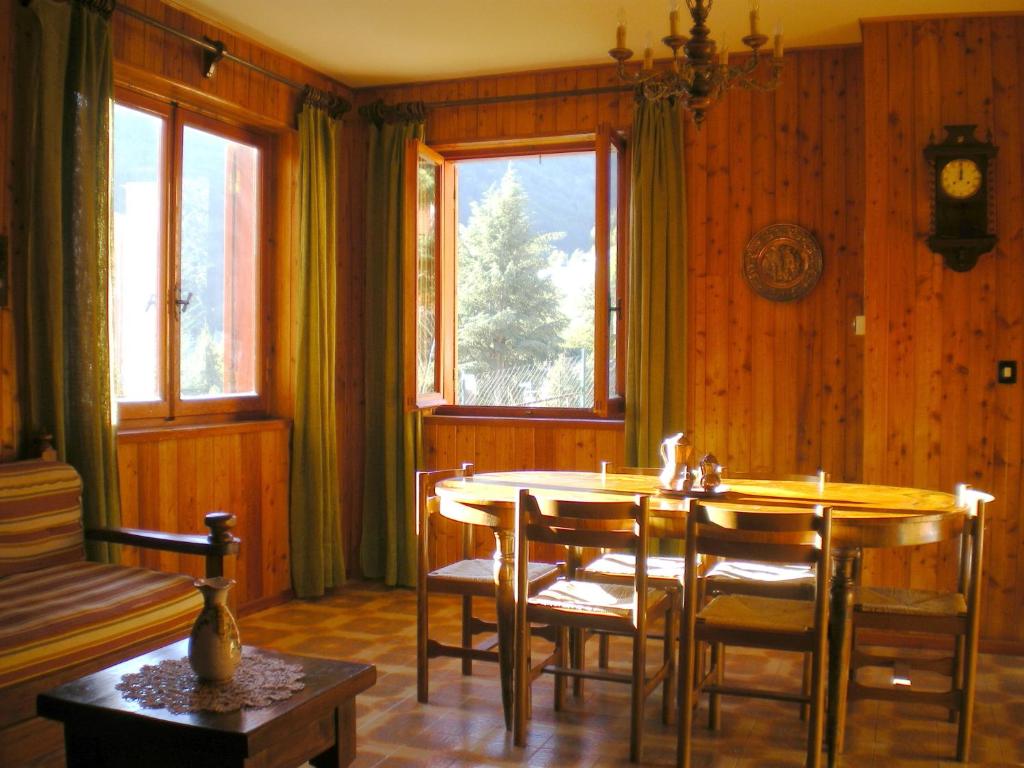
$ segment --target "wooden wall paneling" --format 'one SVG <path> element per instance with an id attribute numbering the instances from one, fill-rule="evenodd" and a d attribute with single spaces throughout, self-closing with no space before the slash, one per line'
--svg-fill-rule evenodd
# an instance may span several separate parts
<path id="1" fill-rule="evenodd" d="M 797 426 L 795 420 L 799 406 L 798 382 L 794 381 L 797 360 L 804 344 L 798 337 L 799 326 L 798 311 L 793 303 L 776 303 L 772 306 L 774 387 L 770 404 L 774 445 L 772 471 L 798 471 L 795 462 Z M 785 75 L 775 94 L 776 143 L 775 160 L 775 219 L 779 222 L 792 222 L 806 226 L 807 222 L 799 211 L 799 138 L 797 134 L 799 115 L 799 85 L 805 57 L 802 53 L 789 57 Z"/>
<path id="2" fill-rule="evenodd" d="M 890 408 L 885 428 L 887 437 L 886 465 L 888 470 L 885 480 L 895 484 L 913 484 L 908 465 L 900 458 L 912 454 L 914 443 L 914 425 L 906 412 L 913 407 L 914 397 L 913 344 L 912 315 L 905 297 L 914 293 L 914 242 L 911 236 L 892 238 L 890 249 L 889 326 L 885 329 L 890 356 L 888 389 L 890 397 L 904 405 L 898 409 Z M 919 149 L 913 145 L 912 51 L 911 22 L 889 26 L 889 48 L 900 52 L 899 57 L 890 55 L 888 61 L 889 157 L 887 213 L 891 228 L 895 222 L 908 234 L 912 233 L 913 214 L 912 197 L 902 190 L 914 187 Z M 903 548 L 886 552 L 882 560 L 885 583 L 906 584 L 910 577 L 910 551 Z M 895 115 L 898 106 L 907 106 L 907 112 Z"/>
<path id="3" fill-rule="evenodd" d="M 1022 126 L 1024 115 L 1020 85 L 1024 68 L 1024 17 L 995 16 L 864 24 L 864 72 L 884 110 L 865 105 L 866 176 L 875 179 L 866 190 L 865 308 L 869 319 L 865 357 L 864 474 L 883 480 L 946 489 L 963 479 L 995 493 L 997 500 L 990 508 L 982 637 L 999 647 L 1020 648 L 1024 635 L 1017 621 L 1024 597 L 1020 589 L 1021 388 L 994 384 L 996 360 L 1021 358 L 1024 315 L 1021 295 L 1024 243 L 1021 232 Z M 982 137 L 991 129 L 999 151 L 994 175 L 998 246 L 967 273 L 952 272 L 922 242 L 930 224 L 928 168 L 920 154 L 932 132 L 938 139 L 945 124 L 977 122 Z M 915 586 L 948 586 L 956 552 L 948 546 L 868 559 L 864 578 L 900 579 Z M 885 207 L 877 206 L 876 187 L 888 189 Z M 884 78 L 877 77 L 878 61 L 886 61 Z M 876 326 L 876 316 L 888 322 Z"/>
<path id="4" fill-rule="evenodd" d="M 844 282 L 846 312 L 844 318 L 852 324 L 853 318 L 864 313 L 864 225 L 865 175 L 864 152 L 865 110 L 862 49 L 858 48 L 846 51 L 845 84 L 845 126 L 847 157 L 857 157 L 855 162 L 846 161 L 845 248 L 846 252 Z M 864 337 L 854 335 L 850 324 L 844 349 L 845 367 L 845 464 L 841 479 L 856 481 L 863 479 L 862 457 L 864 385 Z"/>
<path id="5" fill-rule="evenodd" d="M 941 259 L 932 254 L 921 239 L 914 246 L 914 306 L 911 355 L 915 381 L 913 407 L 913 460 L 910 473 L 914 483 L 930 487 L 941 487 L 940 462 L 932 459 L 934 445 L 936 460 L 942 454 L 941 423 L 942 402 L 935 399 L 941 395 L 944 376 L 939 336 L 934 329 L 935 318 L 943 316 L 941 306 L 943 274 Z M 919 148 L 912 161 L 917 178 L 927 185 L 929 170 L 922 151 L 938 123 L 939 94 L 934 86 L 939 71 L 938 26 L 934 21 L 911 26 L 914 121 L 910 128 L 910 146 Z M 953 547 L 944 547 L 940 554 L 935 547 L 922 547 L 911 553 L 910 571 L 915 585 L 924 589 L 938 588 L 937 574 L 948 567 L 948 573 L 955 573 L 956 565 L 948 563 Z M 927 232 L 931 224 L 931 202 L 928 195 L 911 196 L 913 232 Z"/>
<path id="6" fill-rule="evenodd" d="M 13 111 L 14 75 L 13 71 L 15 2 L 6 2 L 0 8 L 0 87 L 0 235 L 7 238 L 9 261 L 6 273 L 0 277 L 9 281 L 14 236 L 12 215 L 13 155 L 10 149 Z M 8 283 L 8 304 L 0 309 L 0 460 L 9 460 L 15 457 L 20 427 L 17 407 L 16 356 L 10 284 Z"/>
<path id="7" fill-rule="evenodd" d="M 871 184 L 865 183 L 865 234 L 864 238 L 865 284 L 865 339 L 863 465 L 865 482 L 883 483 L 885 434 L 883 426 L 887 419 L 888 360 L 884 350 L 889 316 L 884 298 L 887 293 L 889 278 L 887 269 L 868 269 L 867 264 L 888 265 L 890 242 L 885 235 L 888 180 L 888 153 L 887 110 L 880 106 L 888 103 L 888 79 L 887 74 L 888 44 L 885 26 L 869 24 L 862 26 L 864 82 L 871 84 L 872 101 L 870 108 L 865 99 L 865 178 L 871 178 Z M 866 552 L 865 561 L 869 562 L 872 556 Z"/>
<path id="8" fill-rule="evenodd" d="M 847 313 L 844 291 L 849 268 L 849 255 L 846 245 L 846 232 L 843 221 L 846 204 L 846 167 L 845 156 L 850 150 L 845 141 L 844 127 L 847 120 L 845 96 L 846 58 L 841 51 L 831 50 L 822 53 L 822 91 L 820 172 L 821 200 L 819 239 L 823 254 L 824 268 L 819 289 L 822 293 L 818 326 L 821 352 L 820 373 L 817 383 L 821 403 L 819 464 L 837 480 L 845 474 L 844 453 L 847 426 L 846 417 L 845 337 L 849 332 L 853 315 Z"/>
<path id="9" fill-rule="evenodd" d="M 1024 235 L 1024 153 L 1020 127 L 1024 122 L 1024 22 L 1023 18 L 1016 26 L 992 24 L 993 79 L 993 140 L 999 148 L 996 169 L 996 218 L 1000 239 L 995 252 L 998 289 L 993 299 L 994 315 L 999 342 L 996 352 L 999 359 L 1021 359 L 1024 348 L 1024 334 L 1020 320 L 1024 315 L 1024 287 L 1021 271 L 1013 263 L 1019 257 Z M 1024 436 L 1021 387 L 996 386 L 992 406 L 995 415 L 991 435 L 993 447 L 991 489 L 998 499 L 989 518 L 986 567 L 987 571 L 984 626 L 993 628 L 998 637 L 1014 636 L 1016 617 L 1007 611 L 991 610 L 994 605 L 1021 605 L 1024 600 L 1024 589 L 1021 585 L 1024 569 L 1020 556 L 1022 537 L 1019 513 L 1013 500 L 1021 499 L 1022 440 Z M 990 599 L 992 592 L 1000 596 L 998 603 Z"/>
<path id="10" fill-rule="evenodd" d="M 775 366 L 773 315 L 773 304 L 755 295 L 744 279 L 739 288 L 745 302 L 750 304 L 749 320 L 750 324 L 751 406 L 750 421 L 746 426 L 746 440 L 750 446 L 749 463 L 735 468 L 751 471 L 771 471 L 775 466 L 776 445 L 774 435 L 773 407 Z M 747 239 L 764 227 L 776 222 L 775 210 L 775 95 L 765 94 L 751 99 L 750 148 L 751 159 L 750 218 Z"/>
<path id="11" fill-rule="evenodd" d="M 120 492 L 121 516 L 121 526 L 131 528 L 142 528 L 139 517 L 138 478 L 138 445 L 123 445 L 118 448 L 118 465 Z M 120 562 L 125 565 L 137 566 L 141 563 L 138 549 L 133 547 L 121 547 Z"/>
<path id="12" fill-rule="evenodd" d="M 728 109 L 726 145 L 729 153 L 727 168 L 723 169 L 728 181 L 729 202 L 725 209 L 727 216 L 718 217 L 728 224 L 726 248 L 723 260 L 727 272 L 723 277 L 728 287 L 728 308 L 726 338 L 727 380 L 722 384 L 727 397 L 719 398 L 728 409 L 725 419 L 724 454 L 714 447 L 720 443 L 707 442 L 708 447 L 726 467 L 750 467 L 752 447 L 748 438 L 755 411 L 753 399 L 752 364 L 755 331 L 751 323 L 752 311 L 749 289 L 744 280 L 735 280 L 735 273 L 741 270 L 744 248 L 751 235 L 752 203 L 752 129 L 751 120 L 753 100 L 770 98 L 765 94 L 756 94 L 743 90 L 733 90 L 722 107 Z"/>
<path id="13" fill-rule="evenodd" d="M 704 182 L 708 174 L 708 151 L 707 132 L 688 129 L 684 131 L 684 163 L 687 180 L 695 180 L 686 184 L 687 224 L 686 230 L 687 246 L 687 322 L 689 379 L 695 384 L 689 387 L 687 399 L 687 429 L 693 436 L 706 433 L 707 352 L 710 341 L 706 286 L 708 267 L 705 230 L 701 224 L 708 216 L 707 186 Z"/>
<path id="14" fill-rule="evenodd" d="M 827 303 L 825 286 L 820 282 L 815 288 L 817 295 L 797 300 L 794 307 L 800 333 L 794 338 L 797 350 L 794 388 L 797 394 L 794 423 L 796 430 L 792 464 L 798 471 L 812 472 L 822 465 L 822 417 L 825 392 L 822 353 L 822 324 Z M 820 245 L 822 238 L 823 198 L 827 193 L 822 183 L 822 166 L 823 54 L 819 51 L 802 52 L 797 83 L 799 97 L 796 129 L 798 154 L 796 198 L 799 206 L 799 216 Z M 835 268 L 835 263 L 823 267 L 823 272 L 830 267 Z"/>
<path id="15" fill-rule="evenodd" d="M 578 130 L 578 107 L 580 102 L 588 99 L 591 97 L 562 97 L 555 100 L 555 133 L 571 133 Z M 555 90 L 562 91 L 577 89 L 577 72 L 573 70 L 563 70 L 558 72 L 554 79 Z"/>
<path id="16" fill-rule="evenodd" d="M 912 473 L 915 481 L 929 487 L 941 487 L 941 458 L 943 447 L 941 436 L 944 372 L 942 356 L 941 329 L 942 289 L 944 270 L 941 258 L 931 255 L 925 242 L 920 241 L 917 246 L 915 283 L 917 287 L 916 302 L 923 311 L 916 313 L 913 335 L 914 369 L 919 372 L 913 413 L 915 453 Z M 915 75 L 914 106 L 917 117 L 912 144 L 923 150 L 932 135 L 938 136 L 941 120 L 939 116 L 940 94 L 937 87 L 940 53 L 937 20 L 929 20 L 913 25 L 913 64 Z M 919 195 L 914 202 L 914 232 L 926 233 L 931 225 L 931 202 L 928 195 Z M 922 173 L 927 174 L 928 170 L 923 154 L 919 153 L 917 163 Z"/>
<path id="17" fill-rule="evenodd" d="M 709 112 L 701 131 L 707 132 L 707 218 L 695 225 L 707 235 L 703 246 L 706 250 L 704 289 L 708 318 L 705 375 L 702 385 L 706 388 L 703 427 L 690 436 L 698 458 L 707 452 L 728 455 L 729 391 L 728 349 L 729 345 L 728 305 L 729 297 L 729 272 L 737 263 L 730 252 L 729 191 L 729 132 L 727 104 L 719 104 Z M 693 127 L 686 115 L 687 126 Z"/>
<path id="18" fill-rule="evenodd" d="M 476 138 L 481 139 L 496 135 L 497 113 L 497 106 L 493 104 L 482 104 L 477 107 L 477 115 Z M 497 78 L 480 78 L 477 84 L 478 96 L 482 98 L 497 96 Z"/>

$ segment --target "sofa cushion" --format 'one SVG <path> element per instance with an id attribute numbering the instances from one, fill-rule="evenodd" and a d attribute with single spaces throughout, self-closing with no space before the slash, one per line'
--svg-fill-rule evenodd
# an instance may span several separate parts
<path id="1" fill-rule="evenodd" d="M 84 556 L 80 501 L 81 481 L 75 469 L 64 463 L 37 460 L 0 464 L 0 577 L 82 560 Z"/>
<path id="2" fill-rule="evenodd" d="M 152 639 L 186 634 L 202 605 L 202 599 L 193 585 L 191 577 L 137 568 L 83 561 L 0 578 L 0 686 L 9 686 L 18 682 L 74 666 L 90 658 L 121 649 L 133 648 Z"/>

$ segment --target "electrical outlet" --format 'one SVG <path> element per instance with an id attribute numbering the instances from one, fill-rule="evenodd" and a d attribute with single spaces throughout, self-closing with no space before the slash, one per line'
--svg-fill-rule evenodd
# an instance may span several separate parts
<path id="1" fill-rule="evenodd" d="M 865 335 L 865 326 L 866 324 L 864 315 L 857 315 L 854 319 L 853 327 L 855 335 L 860 336 Z"/>
<path id="2" fill-rule="evenodd" d="M 1017 381 L 1017 361 L 1004 360 L 998 362 L 997 379 L 998 383 L 1003 384 L 1015 384 Z"/>

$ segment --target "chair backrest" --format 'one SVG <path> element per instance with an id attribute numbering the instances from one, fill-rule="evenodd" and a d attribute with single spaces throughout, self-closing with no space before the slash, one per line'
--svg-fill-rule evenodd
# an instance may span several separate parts
<path id="1" fill-rule="evenodd" d="M 635 553 L 637 565 L 633 584 L 638 592 L 646 592 L 647 572 L 641 565 L 646 563 L 648 546 L 649 496 L 638 496 L 632 499 L 613 499 L 593 501 L 559 500 L 535 496 L 525 489 L 519 492 L 516 509 L 517 557 L 521 562 L 526 560 L 530 542 L 540 542 L 565 547 L 568 551 L 584 548 L 627 550 Z M 525 579 L 525 569 L 517 569 L 521 576 Z"/>
<path id="2" fill-rule="evenodd" d="M 32 460 L 0 464 L 0 577 L 83 560 L 85 556 L 81 504 L 81 479 L 73 467 L 62 462 Z"/>
<path id="3" fill-rule="evenodd" d="M 458 469 L 448 469 L 420 471 L 416 473 L 416 524 L 418 548 L 418 575 L 420 580 L 425 582 L 427 573 L 430 568 L 430 518 L 440 511 L 440 500 L 435 493 L 435 486 L 443 480 L 473 476 L 473 464 L 465 463 Z M 473 534 L 471 525 L 464 525 L 462 529 L 458 559 L 464 559 L 470 556 L 473 548 Z"/>
<path id="4" fill-rule="evenodd" d="M 960 563 L 958 578 L 958 591 L 965 596 L 968 606 L 968 614 L 973 622 L 977 622 L 980 604 L 981 576 L 986 505 L 994 500 L 993 495 L 959 484 L 956 489 L 958 504 L 966 507 L 967 516 L 961 536 Z"/>
<path id="5" fill-rule="evenodd" d="M 707 503 L 693 502 L 688 510 L 686 529 L 686 565 L 684 581 L 684 613 L 687 621 L 693 621 L 697 599 L 697 555 L 705 555 L 780 563 L 810 563 L 816 566 L 815 628 L 823 628 L 827 622 L 828 612 L 832 509 L 827 506 L 769 506 L 711 502 Z"/>

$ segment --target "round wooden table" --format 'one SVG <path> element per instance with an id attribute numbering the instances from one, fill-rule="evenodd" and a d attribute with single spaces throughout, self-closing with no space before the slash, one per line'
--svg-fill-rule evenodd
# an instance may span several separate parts
<path id="1" fill-rule="evenodd" d="M 833 577 L 831 590 L 828 736 L 830 765 L 839 751 L 832 746 L 843 742 L 837 728 L 841 708 L 845 706 L 846 680 L 839 674 L 843 655 L 849 652 L 848 604 L 855 566 L 863 548 L 885 548 L 934 543 L 960 534 L 967 511 L 953 494 L 912 488 L 851 483 L 725 479 L 722 491 L 713 498 L 719 501 L 753 503 L 821 503 L 833 507 L 832 550 Z M 535 495 L 567 499 L 594 500 L 611 496 L 653 495 L 652 505 L 663 511 L 677 510 L 684 518 L 689 499 L 663 494 L 656 476 L 557 471 L 519 471 L 476 474 L 466 478 L 444 480 L 436 486 L 443 516 L 465 523 L 491 527 L 497 542 L 496 588 L 500 678 L 506 726 L 511 728 L 513 698 L 514 578 L 514 509 L 519 490 L 525 488 Z"/>

